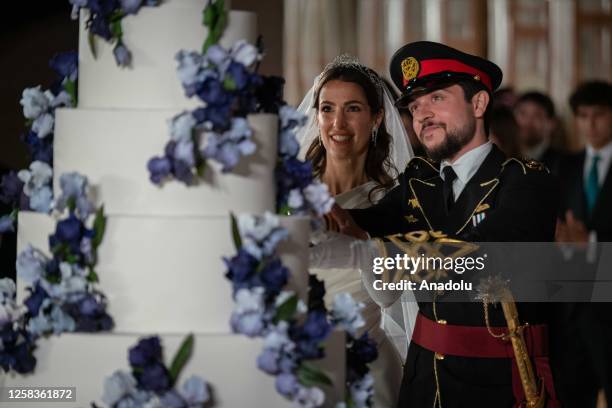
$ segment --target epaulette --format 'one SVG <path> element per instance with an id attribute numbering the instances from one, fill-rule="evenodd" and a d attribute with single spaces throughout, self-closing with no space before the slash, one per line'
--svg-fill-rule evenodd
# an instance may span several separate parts
<path id="1" fill-rule="evenodd" d="M 438 163 L 429 158 L 421 156 L 414 156 L 408 163 L 406 167 L 405 171 L 415 171 L 419 172 L 425 170 L 432 170 L 437 173 L 439 170 Z"/>
<path id="2" fill-rule="evenodd" d="M 525 175 L 529 172 L 543 172 L 550 173 L 549 169 L 542 163 L 536 160 L 523 157 L 513 157 L 508 159 L 502 163 L 502 170 L 507 166 L 514 165 L 519 165 L 522 171 Z"/>

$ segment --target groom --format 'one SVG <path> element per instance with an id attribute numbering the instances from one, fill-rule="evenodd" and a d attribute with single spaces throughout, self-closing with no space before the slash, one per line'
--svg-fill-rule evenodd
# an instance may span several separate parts
<path id="1" fill-rule="evenodd" d="M 408 44 L 396 52 L 391 61 L 391 77 L 402 93 L 396 105 L 408 110 L 412 116 L 414 129 L 430 158 L 414 157 L 399 178 L 399 185 L 376 205 L 367 209 L 346 211 L 334 206 L 331 221 L 342 232 L 362 239 L 418 230 L 440 231 L 452 237 L 474 242 L 553 241 L 557 209 L 558 190 L 555 182 L 541 162 L 507 157 L 487 139 L 492 95 L 501 82 L 502 72 L 494 63 L 438 43 L 417 42 Z M 419 302 L 419 314 L 406 361 L 398 407 L 512 407 L 525 399 L 511 349 L 505 356 L 502 341 L 493 341 L 486 327 L 482 303 Z M 543 378 L 550 406 L 554 406 L 555 394 L 548 365 L 546 331 L 546 309 L 542 304 L 518 304 L 520 323 L 530 322 L 529 330 L 525 330 L 526 339 L 538 352 L 537 376 Z M 488 321 L 498 333 L 507 324 L 500 308 L 489 307 Z"/>

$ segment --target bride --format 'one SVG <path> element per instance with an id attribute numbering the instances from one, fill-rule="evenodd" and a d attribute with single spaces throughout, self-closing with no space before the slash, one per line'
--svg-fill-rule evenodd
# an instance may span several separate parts
<path id="1" fill-rule="evenodd" d="M 376 203 L 394 186 L 398 171 L 403 171 L 412 154 L 401 119 L 381 78 L 372 70 L 364 66 L 351 56 L 340 56 L 325 67 L 300 105 L 298 110 L 308 116 L 308 121 L 298 135 L 301 147 L 301 155 L 312 162 L 315 176 L 326 183 L 337 204 L 344 208 L 366 208 Z M 373 407 L 392 407 L 396 404 L 403 371 L 402 366 L 406 354 L 411 331 L 410 314 L 402 310 L 413 298 L 411 293 L 406 294 L 393 305 L 383 309 L 370 298 L 362 283 L 360 273 L 361 265 L 351 260 L 354 256 L 349 253 L 347 238 L 328 233 L 319 246 L 330 249 L 325 261 L 315 262 L 317 268 L 310 271 L 325 281 L 327 291 L 325 301 L 329 308 L 336 294 L 346 292 L 365 305 L 362 313 L 366 323 L 363 328 L 378 345 L 379 358 L 370 365 L 375 382 Z"/>

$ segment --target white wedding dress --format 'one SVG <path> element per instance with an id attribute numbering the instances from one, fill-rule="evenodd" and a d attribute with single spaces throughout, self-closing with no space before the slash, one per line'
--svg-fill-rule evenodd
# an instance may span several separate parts
<path id="1" fill-rule="evenodd" d="M 344 247 L 348 246 L 347 241 L 339 242 L 335 238 L 324 239 L 317 246 L 330 247 L 337 257 L 332 261 L 326 256 L 324 261 L 314 263 L 318 265 L 324 264 L 325 268 L 311 268 L 310 272 L 316 275 L 325 282 L 326 290 L 325 301 L 327 308 L 332 306 L 334 295 L 345 292 L 350 293 L 357 302 L 362 302 L 365 306 L 362 312 L 365 323 L 358 334 L 362 335 L 366 330 L 377 345 L 379 354 L 377 360 L 370 364 L 371 372 L 375 380 L 374 391 L 374 407 L 390 408 L 396 405 L 403 372 L 403 364 L 407 350 L 408 340 L 412 331 L 411 327 L 404 329 L 401 298 L 396 304 L 384 309 L 374 302 L 363 285 L 361 275 L 362 271 L 355 267 L 348 258 L 344 263 L 345 267 L 326 267 L 329 265 L 338 266 L 343 264 L 340 246 Z M 349 209 L 358 208 L 366 208 L 372 205 L 368 198 L 368 194 L 377 184 L 371 181 L 349 191 L 336 196 L 335 200 L 343 208 Z M 378 201 L 384 194 L 382 190 L 374 193 L 373 201 Z M 338 238 L 338 234 L 328 234 L 326 236 Z M 370 274 L 372 270 L 363 272 Z"/>

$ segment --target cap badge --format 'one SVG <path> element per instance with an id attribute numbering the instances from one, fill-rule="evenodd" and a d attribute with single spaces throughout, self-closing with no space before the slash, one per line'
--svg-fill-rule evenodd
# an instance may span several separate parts
<path id="1" fill-rule="evenodd" d="M 417 59 L 413 57 L 408 57 L 401 62 L 401 66 L 404 82 L 408 82 L 417 76 L 420 69 L 419 63 Z"/>

